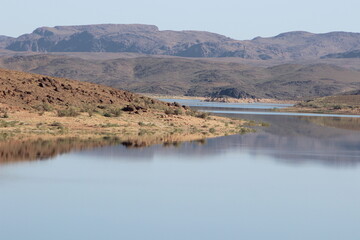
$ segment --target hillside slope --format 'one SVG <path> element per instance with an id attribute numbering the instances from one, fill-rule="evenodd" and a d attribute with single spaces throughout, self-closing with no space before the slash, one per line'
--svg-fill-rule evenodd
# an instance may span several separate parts
<path id="1" fill-rule="evenodd" d="M 338 53 L 329 54 L 322 57 L 322 58 L 326 59 L 324 58 L 360 58 L 360 50 L 354 50 L 350 51 Z"/>
<path id="2" fill-rule="evenodd" d="M 291 108 L 287 109 L 289 111 L 301 112 L 320 113 L 330 113 L 345 114 L 349 114 L 360 115 L 360 89 L 352 91 L 346 92 L 340 94 L 318 98 L 313 99 L 301 102 Z"/>
<path id="3" fill-rule="evenodd" d="M 289 99 L 300 99 L 310 97 L 331 95 L 346 91 L 354 90 L 360 88 L 360 72 L 327 64 L 312 64 L 308 65 L 298 64 L 284 64 L 272 67 L 257 67 L 237 63 L 177 58 L 154 58 L 150 57 L 114 59 L 108 60 L 91 60 L 51 55 L 35 55 L 31 56 L 0 57 L 0 67 L 58 77 L 69 78 L 101 84 L 141 93 L 199 96 L 208 96 L 217 97 L 226 96 L 238 98 L 266 98 Z"/>
<path id="4" fill-rule="evenodd" d="M 103 105 L 111 105 L 124 106 L 136 103 L 142 105 L 146 105 L 150 108 L 157 104 L 165 106 L 166 104 L 159 101 L 140 96 L 129 92 L 95 84 L 66 79 L 49 77 L 41 75 L 27 73 L 0 69 L 0 102 L 9 106 L 14 106 L 26 109 L 31 109 L 44 103 L 50 104 L 53 107 L 80 107 L 88 105 L 98 106 Z"/>
<path id="5" fill-rule="evenodd" d="M 0 142 L 4 140 L 27 138 L 54 138 L 54 136 L 87 138 L 103 136 L 120 138 L 128 146 L 145 146 L 149 144 L 156 144 L 165 142 L 197 140 L 209 137 L 222 136 L 230 134 L 245 133 L 251 130 L 242 126 L 246 121 L 229 119 L 213 116 L 209 117 L 207 113 L 197 112 L 185 106 L 181 106 L 176 103 L 167 103 L 128 92 L 90 83 L 60 78 L 47 77 L 47 76 L 0 69 Z"/>

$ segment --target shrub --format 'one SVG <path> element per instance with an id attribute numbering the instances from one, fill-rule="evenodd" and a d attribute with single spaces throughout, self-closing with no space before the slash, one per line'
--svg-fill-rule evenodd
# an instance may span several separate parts
<path id="1" fill-rule="evenodd" d="M 209 131 L 211 133 L 215 133 L 216 132 L 215 128 L 210 128 Z"/>
<path id="2" fill-rule="evenodd" d="M 111 108 L 107 110 L 103 113 L 103 116 L 108 117 L 118 117 L 122 115 L 123 110 L 119 108 Z"/>
<path id="3" fill-rule="evenodd" d="M 53 107 L 49 104 L 45 102 L 46 103 L 39 104 L 41 105 L 34 106 L 34 109 L 41 112 L 48 112 L 53 110 Z"/>
<path id="4" fill-rule="evenodd" d="M 177 102 L 175 102 L 172 104 L 176 107 L 180 107 L 181 105 Z"/>
<path id="5" fill-rule="evenodd" d="M 71 107 L 71 108 L 64 109 L 60 110 L 57 110 L 57 113 L 58 117 L 75 117 L 79 115 L 80 113 L 76 109 Z"/>
<path id="6" fill-rule="evenodd" d="M 183 113 L 182 109 L 180 108 L 174 110 L 174 115 L 182 115 Z"/>
<path id="7" fill-rule="evenodd" d="M 165 114 L 169 115 L 173 115 L 174 113 L 175 112 L 171 109 L 166 109 L 165 112 Z"/>
<path id="8" fill-rule="evenodd" d="M 200 112 L 202 113 L 198 113 L 196 116 L 196 117 L 205 119 L 211 114 L 207 112 Z"/>

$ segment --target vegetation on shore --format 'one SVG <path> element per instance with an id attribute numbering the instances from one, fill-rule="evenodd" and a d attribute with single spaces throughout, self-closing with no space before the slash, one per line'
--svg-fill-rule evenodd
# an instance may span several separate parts
<path id="1" fill-rule="evenodd" d="M 341 114 L 360 115 L 360 95 L 349 95 L 346 94 L 342 95 L 338 95 L 318 98 L 311 100 L 301 102 L 297 104 L 290 108 L 282 109 L 280 111 L 298 112 L 302 112 L 332 114 Z"/>
<path id="2" fill-rule="evenodd" d="M 14 138 L 21 139 L 39 136 L 45 137 L 58 136 L 68 137 L 85 136 L 115 136 L 123 138 L 132 138 L 173 139 L 177 141 L 184 141 L 249 132 L 253 130 L 245 126 L 246 121 L 211 116 L 207 113 L 195 111 L 177 103 L 167 103 L 128 92 L 99 85 L 58 78 L 52 78 L 44 76 L 0 69 L 0 139 L 7 140 Z"/>

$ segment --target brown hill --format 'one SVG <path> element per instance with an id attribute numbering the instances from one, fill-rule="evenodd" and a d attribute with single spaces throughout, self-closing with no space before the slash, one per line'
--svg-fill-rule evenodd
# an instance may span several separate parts
<path id="1" fill-rule="evenodd" d="M 125 91 L 90 83 L 66 79 L 49 77 L 41 75 L 27 73 L 8 70 L 4 69 L 0 69 L 0 103 L 10 106 L 20 107 L 24 109 L 31 109 L 45 103 L 49 104 L 53 107 L 82 107 L 88 105 L 96 106 L 107 105 L 111 105 L 124 106 L 136 103 L 143 106 L 147 105 L 150 108 L 158 104 L 165 106 L 165 103 Z"/>
<path id="2" fill-rule="evenodd" d="M 313 112 L 316 113 L 330 113 L 347 114 L 351 114 L 360 115 L 360 89 L 351 91 L 336 95 L 317 98 L 301 102 L 296 105 L 292 108 L 289 109 L 289 111 Z"/>
<path id="3" fill-rule="evenodd" d="M 0 141 L 12 138 L 26 138 L 51 137 L 59 135 L 63 137 L 79 137 L 84 138 L 100 136 L 115 136 L 120 138 L 129 146 L 143 146 L 164 142 L 197 140 L 210 137 L 249 132 L 251 130 L 243 126 L 245 121 L 239 121 L 213 116 L 209 117 L 209 114 L 192 110 L 185 106 L 181 106 L 177 103 L 166 103 L 125 91 L 90 83 L 60 78 L 49 77 L 42 75 L 0 69 Z"/>
<path id="4" fill-rule="evenodd" d="M 252 40 L 239 41 L 218 34 L 201 31 L 160 31 L 156 26 L 135 24 L 130 25 L 122 24 L 103 24 L 101 25 L 66 26 L 42 27 L 35 30 L 30 34 L 25 34 L 6 43 L 3 47 L 9 50 L 16 51 L 55 52 L 128 52 L 135 53 L 189 57 L 236 57 L 248 59 L 271 60 L 304 60 L 317 59 L 325 55 L 360 49 L 360 33 L 335 32 L 320 34 L 315 34 L 307 32 L 289 32 L 280 34 L 274 37 L 266 38 L 258 37 Z"/>
<path id="5" fill-rule="evenodd" d="M 331 95 L 346 91 L 354 90 L 360 88 L 360 72 L 329 64 L 283 64 L 271 67 L 250 66 L 234 62 L 219 62 L 207 60 L 176 58 L 144 57 L 111 59 L 107 60 L 91 60 L 55 55 L 31 55 L 27 56 L 4 57 L 0 58 L 0 67 L 23 71 L 38 73 L 58 77 L 70 78 L 83 81 L 87 81 L 141 93 L 151 93 L 173 95 L 206 96 L 218 97 L 225 96 L 238 98 L 247 97 L 262 98 L 295 99 Z"/>

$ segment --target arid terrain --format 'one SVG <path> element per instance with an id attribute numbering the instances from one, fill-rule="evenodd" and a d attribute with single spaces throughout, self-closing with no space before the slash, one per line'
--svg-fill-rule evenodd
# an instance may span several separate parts
<path id="1" fill-rule="evenodd" d="M 0 131 L 1 139 L 6 140 L 16 137 L 17 139 L 24 138 L 61 136 L 66 137 L 87 137 L 104 136 L 121 137 L 123 141 L 136 141 L 141 138 L 144 145 L 162 142 L 192 140 L 247 132 L 252 131 L 242 125 L 247 122 L 243 121 L 211 116 L 206 113 L 194 111 L 185 106 L 181 106 L 176 103 L 166 103 L 136 94 L 95 84 L 66 79 L 49 77 L 40 75 L 0 69 Z"/>
<path id="2" fill-rule="evenodd" d="M 293 107 L 285 109 L 287 111 L 301 112 L 320 113 L 328 113 L 347 114 L 360 115 L 360 90 L 352 91 L 337 95 L 318 98 L 306 101 L 301 102 L 297 104 Z"/>
<path id="3" fill-rule="evenodd" d="M 325 63 L 307 64 L 285 64 L 268 67 L 262 67 L 232 62 L 183 58 L 157 57 L 131 57 L 103 60 L 86 59 L 82 58 L 57 55 L 42 55 L 8 56 L 0 57 L 0 67 L 16 70 L 91 82 L 140 93 L 146 93 L 168 95 L 179 95 L 209 97 L 258 98 L 285 100 L 297 100 L 312 97 L 331 95 L 360 88 L 360 72 L 356 70 Z"/>

